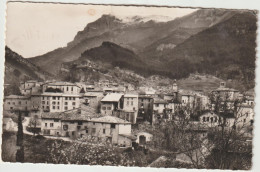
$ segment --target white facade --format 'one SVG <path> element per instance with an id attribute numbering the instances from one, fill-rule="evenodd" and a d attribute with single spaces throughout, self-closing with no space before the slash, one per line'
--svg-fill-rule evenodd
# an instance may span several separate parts
<path id="1" fill-rule="evenodd" d="M 55 112 L 61 112 L 74 109 L 77 108 L 79 108 L 80 104 L 80 95 L 65 94 L 59 93 L 43 93 L 41 96 L 41 104 L 42 108 L 44 111 Z"/>

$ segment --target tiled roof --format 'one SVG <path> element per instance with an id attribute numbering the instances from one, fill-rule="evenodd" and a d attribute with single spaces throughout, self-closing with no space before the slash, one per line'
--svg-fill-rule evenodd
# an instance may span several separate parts
<path id="1" fill-rule="evenodd" d="M 108 123 L 123 124 L 131 124 L 131 123 L 125 120 L 112 116 L 105 116 L 97 118 L 93 118 L 89 121 L 95 122 L 104 123 Z"/>
<path id="2" fill-rule="evenodd" d="M 125 137 L 132 140 L 136 140 L 137 138 L 134 136 L 130 134 L 119 134 L 120 136 Z"/>
<path id="3" fill-rule="evenodd" d="M 56 96 L 71 97 L 80 97 L 80 95 L 78 94 L 71 94 L 59 93 L 49 92 L 45 92 L 40 95 L 45 96 Z"/>
<path id="4" fill-rule="evenodd" d="M 11 95 L 3 97 L 6 99 L 28 99 L 29 97 L 30 96 L 26 96 L 14 95 Z"/>
<path id="5" fill-rule="evenodd" d="M 162 99 L 156 99 L 155 97 L 154 102 L 154 104 L 167 104 L 167 101 L 166 101 Z"/>
<path id="6" fill-rule="evenodd" d="M 125 94 L 124 97 L 126 97 L 129 98 L 127 97 L 132 98 L 137 98 L 139 96 L 136 94 Z"/>
<path id="7" fill-rule="evenodd" d="M 79 86 L 73 83 L 65 82 L 50 82 L 52 83 L 47 83 L 47 85 L 51 85 L 60 86 L 75 86 L 79 87 Z"/>
<path id="8" fill-rule="evenodd" d="M 118 102 L 123 95 L 124 94 L 112 93 L 111 94 L 107 94 L 101 101 L 102 102 Z"/>

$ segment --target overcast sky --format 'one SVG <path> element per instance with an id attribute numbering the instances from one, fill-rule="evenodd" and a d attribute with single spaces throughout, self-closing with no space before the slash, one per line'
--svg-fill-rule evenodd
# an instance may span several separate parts
<path id="1" fill-rule="evenodd" d="M 174 18 L 183 16 L 195 11 L 195 9 L 183 8 L 158 8 L 153 7 L 115 6 L 89 5 L 58 4 L 37 3 L 9 2 L 7 6 L 6 40 L 6 44 L 14 51 L 26 58 L 28 57 L 32 57 L 46 53 L 60 47 L 64 47 L 68 42 L 72 41 L 77 32 L 83 30 L 88 23 L 96 20 L 104 14 L 109 14 L 114 15 L 120 18 L 134 15 L 143 16 L 160 15 Z"/>

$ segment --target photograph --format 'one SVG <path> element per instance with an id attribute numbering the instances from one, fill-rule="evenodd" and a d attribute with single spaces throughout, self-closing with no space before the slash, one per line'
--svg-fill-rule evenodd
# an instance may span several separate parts
<path id="1" fill-rule="evenodd" d="M 3 162 L 43 164 L 68 164 L 98 166 L 162 168 L 242 170 L 251 170 L 253 166 L 252 158 L 253 154 L 255 104 L 257 29 L 257 10 L 168 6 L 131 5 L 30 2 L 10 2 L 6 4 L 5 46 L 3 96 L 1 157 Z"/>

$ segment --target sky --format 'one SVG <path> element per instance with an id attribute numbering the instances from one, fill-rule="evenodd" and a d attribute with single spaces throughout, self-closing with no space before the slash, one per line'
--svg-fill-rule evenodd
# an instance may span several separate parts
<path id="1" fill-rule="evenodd" d="M 89 5 L 79 4 L 65 4 L 43 3 L 34 3 L 10 2 L 7 4 L 6 25 L 6 45 L 14 51 L 26 58 L 41 55 L 60 47 L 65 47 L 67 43 L 73 40 L 78 31 L 83 30 L 87 24 L 96 20 L 104 14 L 110 14 L 120 18 L 124 18 L 135 15 L 144 17 L 151 16 L 157 16 L 157 15 L 169 17 L 173 19 L 179 17 L 189 14 L 195 11 L 197 9 L 185 8 L 150 7 L 122 6 Z"/>

